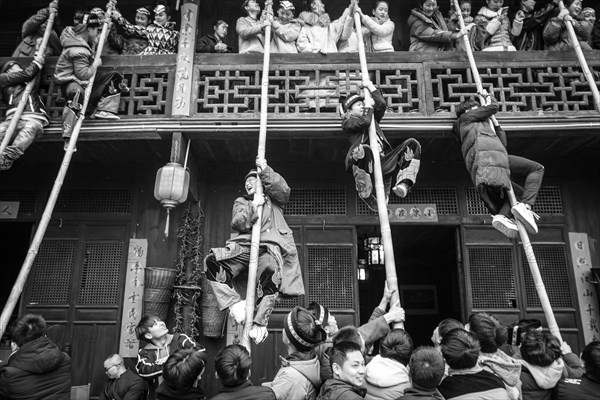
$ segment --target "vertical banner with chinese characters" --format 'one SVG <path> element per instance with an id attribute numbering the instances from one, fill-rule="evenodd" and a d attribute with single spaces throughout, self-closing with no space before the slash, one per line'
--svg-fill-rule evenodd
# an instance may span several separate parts
<path id="1" fill-rule="evenodd" d="M 193 69 L 193 57 L 194 59 L 198 8 L 197 1 L 183 1 L 181 9 L 181 25 L 177 57 L 176 72 L 173 94 L 172 116 L 190 116 L 190 104 L 192 91 Z"/>
<path id="2" fill-rule="evenodd" d="M 587 234 L 570 232 L 569 235 L 575 280 L 576 282 L 576 291 L 579 304 L 579 311 L 581 316 L 585 343 L 593 341 L 600 340 L 600 320 L 598 307 L 599 303 L 596 291 L 593 282 L 591 270 L 591 256 Z"/>
<path id="3" fill-rule="evenodd" d="M 119 354 L 123 357 L 137 357 L 139 342 L 136 337 L 135 333 L 135 329 L 142 316 L 143 297 L 145 273 L 147 250 L 147 239 L 130 239 L 128 251 L 126 281 L 123 300 L 123 308 L 121 330 L 120 329 Z"/>

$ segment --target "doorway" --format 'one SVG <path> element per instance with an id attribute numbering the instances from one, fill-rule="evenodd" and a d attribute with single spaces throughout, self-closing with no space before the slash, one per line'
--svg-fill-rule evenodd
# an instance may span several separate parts
<path id="1" fill-rule="evenodd" d="M 462 319 L 463 304 L 461 303 L 457 246 L 458 227 L 449 226 L 425 225 L 395 225 L 391 228 L 393 241 L 400 300 L 406 311 L 406 319 L 405 328 L 413 339 L 415 347 L 422 345 L 431 345 L 430 339 L 433 330 L 442 319 L 449 318 Z M 367 239 L 380 236 L 379 226 L 357 227 L 358 241 L 360 313 L 360 324 L 367 322 L 372 311 L 379 303 L 383 293 L 383 283 L 385 279 L 385 270 L 382 256 L 368 251 L 364 244 Z M 364 265 L 365 273 L 359 270 Z"/>
<path id="2" fill-rule="evenodd" d="M 25 222 L 4 222 L 0 224 L 0 254 L 2 254 L 2 269 L 3 279 L 0 280 L 0 305 L 4 308 L 9 297 L 10 293 L 20 271 L 22 265 L 26 257 L 30 242 L 33 223 Z M 19 309 L 19 303 L 14 307 L 13 318 L 17 316 Z"/>

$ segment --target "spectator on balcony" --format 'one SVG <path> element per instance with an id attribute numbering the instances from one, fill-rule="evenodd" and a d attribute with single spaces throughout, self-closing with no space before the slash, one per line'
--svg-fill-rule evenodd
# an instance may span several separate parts
<path id="1" fill-rule="evenodd" d="M 171 17 L 169 6 L 162 2 L 158 2 L 153 10 L 155 19 L 152 23 L 146 26 L 130 24 L 118 11 L 114 11 L 112 16 L 128 35 L 135 35 L 148 40 L 148 46 L 142 51 L 141 55 L 154 55 L 173 54 L 177 53 L 177 49 L 179 33 L 175 28 L 175 22 L 170 21 Z"/>
<path id="2" fill-rule="evenodd" d="M 257 53 L 264 53 L 264 31 L 266 27 L 272 24 L 271 17 L 264 12 L 261 13 L 261 8 L 256 0 L 244 0 L 241 11 L 247 15 L 239 18 L 236 24 L 236 31 L 238 35 L 238 50 L 240 54 Z"/>
<path id="3" fill-rule="evenodd" d="M 228 33 L 228 24 L 222 20 L 218 20 L 213 27 L 213 34 L 207 34 L 201 37 L 198 41 L 197 52 L 200 53 L 231 53 L 233 52 L 232 48 L 225 43 L 226 38 Z"/>
<path id="4" fill-rule="evenodd" d="M 512 41 L 516 49 L 520 51 L 543 50 L 544 44 L 542 33 L 547 22 L 554 14 L 560 0 L 556 0 L 547 3 L 535 11 L 536 0 L 516 0 L 511 3 L 508 12 L 509 19 L 513 24 L 520 14 L 523 21 L 522 29 L 520 34 L 513 37 Z"/>
<path id="5" fill-rule="evenodd" d="M 408 24 L 410 28 L 410 44 L 409 51 L 421 52 L 440 51 L 451 50 L 455 42 L 468 33 L 472 25 L 470 25 L 456 32 L 451 32 L 448 27 L 438 7 L 436 0 L 419 0 L 419 7 L 415 8 L 411 10 L 411 15 L 408 19 Z"/>
<path id="6" fill-rule="evenodd" d="M 81 23 L 73 27 L 66 27 L 61 36 L 61 43 L 64 49 L 57 62 L 54 75 L 56 82 L 62 86 L 62 94 L 68 101 L 63 112 L 63 139 L 68 142 L 73 127 L 81 109 L 85 88 L 91 78 L 95 76 L 93 87 L 89 101 L 88 110 L 96 110 L 92 113 L 93 118 L 114 120 L 119 119 L 118 112 L 121 94 L 129 91 L 126 82 L 121 74 L 115 71 L 107 72 L 97 72 L 98 67 L 102 64 L 101 59 L 95 60 L 93 48 L 95 48 L 101 24 L 100 18 L 96 14 L 86 13 L 82 19 Z"/>
<path id="7" fill-rule="evenodd" d="M 594 24 L 590 41 L 591 41 L 591 47 L 595 49 L 600 49 L 600 20 L 596 20 Z"/>
<path id="8" fill-rule="evenodd" d="M 596 32 L 597 28 L 596 23 L 596 13 L 594 9 L 590 7 L 587 7 L 583 9 L 582 14 L 582 19 L 586 21 L 592 26 L 592 30 L 590 35 L 590 39 L 588 41 L 590 47 L 595 48 L 594 41 L 594 35 L 598 35 L 598 32 Z"/>
<path id="9" fill-rule="evenodd" d="M 43 64 L 43 59 L 42 55 L 36 55 L 33 62 L 24 70 L 17 61 L 7 61 L 0 71 L 0 85 L 3 102 L 7 105 L 6 120 L 0 124 L 0 141 L 3 139 L 15 113 L 16 108 L 23 97 L 26 85 L 30 80 L 36 80 L 33 88 L 27 99 L 25 107 L 15 128 L 11 141 L 5 150 L 4 154 L 0 154 L 0 170 L 6 170 L 10 168 L 16 159 L 22 156 L 27 148 L 39 137 L 43 134 L 44 127 L 48 125 L 49 121 L 44 105 L 39 96 L 38 89 L 41 69 Z"/>
<path id="10" fill-rule="evenodd" d="M 39 47 L 47 25 L 47 21 L 51 13 L 55 13 L 55 17 L 44 56 L 57 56 L 61 53 L 62 49 L 59 36 L 62 30 L 60 20 L 58 17 L 58 1 L 52 1 L 49 6 L 38 11 L 37 13 L 26 20 L 22 27 L 22 40 L 13 53 L 11 57 L 34 57 L 36 51 Z"/>
<path id="11" fill-rule="evenodd" d="M 102 56 L 112 56 L 121 55 L 123 51 L 124 45 L 124 37 L 118 33 L 115 25 L 110 23 L 110 29 L 103 47 Z M 99 7 L 94 7 L 90 12 L 97 15 L 102 22 L 105 18 L 105 13 L 103 9 Z"/>
<path id="12" fill-rule="evenodd" d="M 279 3 L 279 7 L 277 11 L 277 17 L 274 18 L 272 25 L 272 39 L 271 52 L 276 53 L 297 53 L 296 41 L 300 33 L 301 27 L 300 23 L 294 16 L 295 7 L 291 1 L 284 0 Z"/>
<path id="13" fill-rule="evenodd" d="M 307 9 L 300 14 L 299 19 L 302 26 L 297 42 L 298 53 L 318 53 L 325 54 L 338 52 L 337 46 L 342 34 L 345 24 L 352 23 L 346 19 L 351 19 L 355 4 L 355 0 L 351 0 L 350 6 L 345 9 L 341 17 L 335 21 L 331 21 L 329 14 L 325 12 L 325 6 L 323 0 L 308 0 L 305 4 Z"/>
<path id="14" fill-rule="evenodd" d="M 503 7 L 504 0 L 487 0 L 487 5 L 482 7 L 475 18 L 475 22 L 479 28 L 485 29 L 485 33 L 482 51 L 516 51 L 515 47 L 512 43 L 512 38 L 520 36 L 523 24 L 524 13 L 516 13 L 514 20 L 512 22 L 508 17 L 508 7 Z"/>
<path id="15" fill-rule="evenodd" d="M 394 149 L 391 145 L 380 128 L 379 124 L 386 111 L 386 103 L 380 91 L 375 87 L 371 81 L 366 81 L 365 85 L 371 93 L 372 97 L 367 100 L 357 94 L 347 97 L 343 102 L 342 128 L 348 137 L 351 144 L 345 159 L 346 170 L 354 176 L 356 189 L 360 198 L 373 210 L 377 211 L 373 165 L 373 157 L 380 156 L 387 203 L 391 189 L 398 197 L 405 198 L 416 181 L 420 165 L 421 147 L 418 141 L 413 138 L 408 139 Z M 376 127 L 378 144 L 379 149 L 371 149 L 369 142 L 369 127 L 374 118 Z"/>
<path id="16" fill-rule="evenodd" d="M 482 95 L 486 97 L 486 104 L 482 106 L 476 100 L 468 100 L 459 104 L 455 109 L 457 118 L 453 129 L 457 140 L 461 143 L 462 153 L 468 171 L 482 201 L 493 216 L 492 226 L 510 238 L 517 238 L 519 234 L 516 223 L 509 217 L 511 213 L 522 222 L 527 230 L 531 233 L 537 233 L 537 226 L 535 220 L 540 217 L 531 211 L 539 190 L 544 174 L 544 167 L 538 163 L 519 156 L 509 155 L 506 149 L 507 144 L 506 135 L 503 129 L 495 123 L 493 129 L 489 121 L 499 108 L 498 104 L 485 90 Z M 525 188 L 523 188 L 512 181 L 512 186 L 519 202 L 516 206 L 511 208 L 506 190 L 511 189 L 511 176 L 525 176 Z"/>
<path id="17" fill-rule="evenodd" d="M 117 25 L 118 30 L 124 33 L 124 42 L 123 55 L 139 55 L 147 48 L 149 43 L 147 38 L 139 36 L 135 34 L 128 34 L 122 29 L 120 25 Z M 146 6 L 136 9 L 135 24 L 140 27 L 145 28 L 150 24 L 150 7 Z"/>
<path id="18" fill-rule="evenodd" d="M 356 11 L 360 13 L 362 23 L 365 28 L 364 33 L 364 38 L 366 46 L 366 51 L 371 52 L 393 52 L 394 48 L 392 43 L 392 39 L 396 25 L 389 19 L 389 6 L 387 1 L 377 1 L 372 11 L 372 16 L 368 16 L 363 13 L 360 7 L 356 6 Z"/>
<path id="19" fill-rule="evenodd" d="M 459 0 L 460 11 L 457 12 L 451 5 L 450 15 L 447 21 L 448 31 L 456 33 L 460 32 L 460 25 L 458 16 L 458 12 L 462 15 L 465 25 L 473 24 L 474 19 L 471 14 L 472 8 L 472 4 L 471 0 Z M 473 26 L 468 33 L 469 43 L 472 49 L 481 49 L 483 46 L 483 39 L 485 39 L 485 34 L 484 30 L 478 26 Z M 453 42 L 452 43 L 452 49 L 456 51 L 466 51 L 464 39 L 460 38 Z"/>
<path id="20" fill-rule="evenodd" d="M 592 49 L 588 42 L 592 33 L 593 25 L 587 20 L 581 19 L 582 5 L 582 0 L 564 0 L 565 8 L 559 11 L 557 16 L 550 19 L 545 26 L 543 33 L 543 37 L 545 44 L 545 49 L 559 51 L 572 50 L 571 39 L 566 26 L 567 21 L 571 21 L 578 40 L 583 51 Z"/>
<path id="21" fill-rule="evenodd" d="M 597 400 L 600 392 L 600 341 L 591 341 L 584 349 L 582 355 L 582 359 L 585 365 L 585 373 L 580 379 L 562 378 L 554 389 L 553 400 L 570 400 L 574 399 L 581 400 Z"/>

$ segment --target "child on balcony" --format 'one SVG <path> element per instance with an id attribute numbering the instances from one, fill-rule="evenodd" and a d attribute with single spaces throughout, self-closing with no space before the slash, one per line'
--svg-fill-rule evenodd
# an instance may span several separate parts
<path id="1" fill-rule="evenodd" d="M 258 53 L 264 53 L 264 30 L 266 26 L 271 25 L 271 20 L 265 12 L 261 13 L 261 9 L 256 0 L 243 0 L 242 9 L 247 15 L 238 19 L 236 25 L 236 31 L 238 35 L 238 50 L 239 54 Z"/>
<path id="2" fill-rule="evenodd" d="M 480 27 L 485 28 L 486 33 L 482 51 L 517 51 L 511 41 L 513 37 L 519 36 L 522 30 L 524 13 L 517 13 L 513 22 L 508 17 L 508 7 L 503 7 L 504 0 L 487 0 L 487 5 L 482 7 L 475 18 L 475 23 Z"/>
<path id="3" fill-rule="evenodd" d="M 142 53 L 148 46 L 148 39 L 134 34 L 129 34 L 125 33 L 124 36 L 125 37 L 123 54 L 126 55 L 138 55 Z M 135 21 L 136 25 L 145 28 L 149 25 L 150 21 L 150 7 L 146 6 L 142 6 L 136 10 Z M 123 31 L 119 24 L 118 28 Z"/>
<path id="4" fill-rule="evenodd" d="M 366 51 L 373 52 L 394 52 L 392 41 L 395 28 L 395 24 L 389 19 L 389 6 L 387 1 L 377 1 L 372 11 L 373 16 L 368 16 L 363 13 L 359 6 L 356 7 L 356 11 L 360 14 L 362 23 L 365 28 L 363 31 L 363 35 L 366 46 Z"/>
<path id="5" fill-rule="evenodd" d="M 346 157 L 345 163 L 347 172 L 352 173 L 355 180 L 355 186 L 359 196 L 372 210 L 377 211 L 374 183 L 373 158 L 377 153 L 381 159 L 381 164 L 387 202 L 391 188 L 398 197 L 404 198 L 415 183 L 420 165 L 421 147 L 418 141 L 412 138 L 406 140 L 394 149 L 389 143 L 380 127 L 379 123 L 385 114 L 386 104 L 381 92 L 375 87 L 371 81 L 367 81 L 363 84 L 371 92 L 372 98 L 367 100 L 357 94 L 351 95 L 343 101 L 342 129 L 347 135 L 351 145 Z M 369 142 L 369 127 L 374 117 L 377 134 L 378 149 L 371 149 Z"/>
<path id="6" fill-rule="evenodd" d="M 543 50 L 544 44 L 542 34 L 545 24 L 554 15 L 555 10 L 558 6 L 559 0 L 555 0 L 546 4 L 535 11 L 536 0 L 517 0 L 512 2 L 507 15 L 512 23 L 520 13 L 522 14 L 523 26 L 520 35 L 513 37 L 513 43 L 518 51 Z"/>
<path id="7" fill-rule="evenodd" d="M 123 51 L 124 45 L 124 37 L 118 33 L 114 24 L 111 24 L 104 47 L 103 46 L 102 56 L 110 56 L 121 55 Z M 97 15 L 102 22 L 105 18 L 105 14 L 103 9 L 99 7 L 94 7 L 90 12 Z"/>
<path id="8" fill-rule="evenodd" d="M 550 50 L 563 51 L 572 49 L 571 39 L 566 26 L 566 21 L 571 21 L 578 40 L 582 50 L 592 50 L 588 42 L 592 32 L 593 24 L 589 22 L 589 19 L 581 19 L 580 15 L 582 12 L 582 0 L 564 0 L 565 8 L 559 11 L 557 16 L 550 19 L 545 26 L 543 33 L 543 37 L 545 44 L 545 49 Z"/>
<path id="9" fill-rule="evenodd" d="M 271 51 L 274 53 L 297 53 L 296 42 L 301 30 L 301 26 L 297 19 L 294 18 L 294 14 L 295 8 L 292 2 L 286 0 L 279 2 L 279 7 L 277 11 L 278 16 L 274 18 L 272 25 L 273 30 Z"/>
<path id="10" fill-rule="evenodd" d="M 228 24 L 222 20 L 218 20 L 213 27 L 213 34 L 207 34 L 201 37 L 198 42 L 197 49 L 197 53 L 232 53 L 233 49 L 224 42 L 227 36 L 228 32 Z"/>

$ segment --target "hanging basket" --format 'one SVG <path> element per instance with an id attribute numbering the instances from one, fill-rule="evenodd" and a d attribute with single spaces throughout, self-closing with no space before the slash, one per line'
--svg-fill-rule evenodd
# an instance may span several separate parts
<path id="1" fill-rule="evenodd" d="M 203 333 L 205 337 L 220 338 L 224 336 L 226 324 L 226 319 L 228 315 L 228 310 L 219 311 L 219 310 L 217 301 L 212 289 L 206 278 L 202 279 L 203 284 L 202 297 L 202 321 Z"/>
<path id="2" fill-rule="evenodd" d="M 171 296 L 171 289 L 160 289 L 150 288 L 146 287 L 144 293 L 144 302 L 157 303 L 169 303 Z"/>
<path id="3" fill-rule="evenodd" d="M 145 272 L 145 284 L 146 288 L 165 289 L 171 289 L 176 281 L 177 271 L 173 269 L 162 268 L 156 267 L 146 267 Z"/>
<path id="4" fill-rule="evenodd" d="M 161 320 L 166 321 L 168 314 L 169 307 L 170 303 L 166 303 L 146 302 L 145 300 L 143 310 L 144 315 L 153 316 L 158 316 Z"/>

